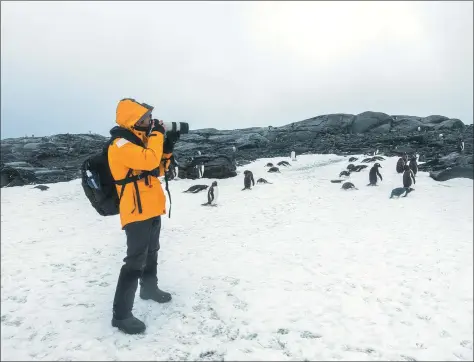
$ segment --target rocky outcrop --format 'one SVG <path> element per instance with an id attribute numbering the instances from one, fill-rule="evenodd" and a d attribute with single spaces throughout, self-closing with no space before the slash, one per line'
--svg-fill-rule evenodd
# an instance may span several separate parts
<path id="1" fill-rule="evenodd" d="M 433 171 L 429 173 L 430 177 L 437 181 L 445 181 L 456 178 L 468 178 L 473 179 L 473 169 L 472 165 L 470 166 L 457 166 L 443 170 L 439 171 Z"/>
<path id="2" fill-rule="evenodd" d="M 420 171 L 431 171 L 429 176 L 438 181 L 446 181 L 455 178 L 468 178 L 473 179 L 473 155 L 456 152 L 453 152 L 443 157 L 436 158 L 418 166 Z"/>
<path id="3" fill-rule="evenodd" d="M 42 183 L 51 183 L 71 180 L 80 177 L 79 171 L 82 163 L 85 158 L 100 151 L 104 144 L 106 138 L 100 135 L 86 134 L 60 134 L 48 137 L 25 137 L 1 140 L 1 165 L 0 174 L 2 187 L 9 186 Z"/>
<path id="4" fill-rule="evenodd" d="M 460 120 L 439 116 L 420 117 L 399 115 L 389 115 L 379 112 L 365 112 L 357 115 L 345 114 L 336 114 L 324 115 L 279 127 L 258 127 L 236 130 L 203 129 L 190 131 L 188 135 L 183 135 L 176 145 L 174 153 L 180 164 L 179 172 L 185 177 L 194 177 L 190 159 L 196 156 L 199 149 L 204 157 L 205 169 L 204 177 L 218 178 L 235 176 L 235 167 L 262 157 L 290 156 L 292 149 L 298 154 L 306 153 L 337 154 L 341 155 L 373 153 L 377 149 L 387 157 L 416 152 L 420 154 L 420 161 L 428 162 L 419 168 L 423 171 L 439 171 L 456 166 L 458 161 L 451 163 L 447 163 L 441 159 L 456 151 L 459 137 L 463 139 L 465 143 L 463 154 L 472 157 L 473 147 L 473 125 L 466 126 Z M 80 166 L 85 158 L 100 151 L 106 141 L 106 137 L 90 134 L 62 134 L 49 137 L 28 137 L 1 140 L 1 187 L 24 184 L 47 183 L 71 180 L 78 177 Z"/>
<path id="5" fill-rule="evenodd" d="M 236 163 L 232 158 L 226 155 L 200 155 L 191 159 L 179 162 L 179 173 L 178 175 L 180 178 L 195 179 L 199 178 L 198 173 L 198 167 L 203 164 L 204 170 L 203 177 L 205 178 L 222 179 L 236 176 Z"/>

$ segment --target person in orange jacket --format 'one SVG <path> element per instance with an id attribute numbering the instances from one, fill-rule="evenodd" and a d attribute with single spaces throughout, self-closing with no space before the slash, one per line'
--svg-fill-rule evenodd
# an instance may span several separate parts
<path id="1" fill-rule="evenodd" d="M 127 130 L 132 132 L 142 143 L 144 147 L 131 142 L 124 138 L 116 138 L 108 147 L 108 158 L 110 171 L 115 181 L 124 179 L 138 175 L 147 175 L 133 183 L 127 183 L 123 189 L 121 185 L 117 185 L 117 193 L 121 195 L 119 208 L 121 224 L 126 233 L 127 243 L 127 253 L 119 275 L 113 305 L 112 325 L 129 334 L 142 333 L 146 328 L 144 323 L 132 315 L 132 310 L 136 291 L 140 280 L 140 297 L 146 300 L 150 299 L 160 303 L 170 302 L 172 294 L 158 289 L 157 265 L 161 224 L 161 215 L 166 214 L 166 200 L 161 183 L 157 176 L 163 176 L 169 164 L 176 138 L 165 136 L 165 129 L 162 121 L 152 120 L 152 113 L 153 107 L 139 103 L 132 99 L 123 99 L 118 104 L 116 112 L 116 122 L 119 126 L 112 129 L 111 133 Z"/>

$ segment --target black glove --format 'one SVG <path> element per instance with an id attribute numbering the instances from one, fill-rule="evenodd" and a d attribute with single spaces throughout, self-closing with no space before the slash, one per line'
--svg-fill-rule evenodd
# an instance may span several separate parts
<path id="1" fill-rule="evenodd" d="M 159 121 L 155 119 L 153 119 L 150 123 L 149 127 L 148 136 L 151 135 L 152 132 L 157 131 L 163 134 L 165 133 L 165 129 L 162 123 L 162 121 Z"/>
<path id="2" fill-rule="evenodd" d="M 172 153 L 174 148 L 175 143 L 176 143 L 179 138 L 179 134 L 178 132 L 168 131 L 170 132 L 166 132 L 163 150 L 164 153 Z"/>

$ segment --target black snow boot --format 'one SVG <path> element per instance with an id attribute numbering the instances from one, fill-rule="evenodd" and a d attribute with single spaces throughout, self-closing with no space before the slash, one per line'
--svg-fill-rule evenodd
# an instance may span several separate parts
<path id="1" fill-rule="evenodd" d="M 129 270 L 125 264 L 121 269 L 117 285 L 113 306 L 113 311 L 112 326 L 118 328 L 128 334 L 135 334 L 144 332 L 146 328 L 145 324 L 141 321 L 133 316 L 132 311 L 136 291 L 138 284 L 138 280 L 141 274 L 140 270 Z"/>
<path id="2" fill-rule="evenodd" d="M 172 298 L 170 293 L 160 290 L 157 285 L 158 284 L 157 273 L 157 261 L 158 255 L 157 251 L 149 254 L 147 258 L 147 262 L 140 281 L 140 298 L 146 300 L 150 299 L 155 301 L 159 303 L 165 303 L 170 302 Z"/>
<path id="3" fill-rule="evenodd" d="M 172 298 L 170 293 L 161 290 L 156 286 L 153 288 L 143 288 L 143 286 L 140 290 L 140 298 L 144 300 L 148 300 L 150 299 L 155 301 L 159 303 L 165 303 L 170 302 Z"/>
<path id="4" fill-rule="evenodd" d="M 170 293 L 160 290 L 157 285 L 157 278 L 151 275 L 144 274 L 140 282 L 140 298 L 144 300 L 148 300 L 150 299 L 155 301 L 159 303 L 165 303 L 170 302 L 172 298 Z"/>
<path id="5" fill-rule="evenodd" d="M 124 319 L 116 319 L 114 316 L 112 319 L 112 326 L 117 328 L 127 334 L 138 334 L 143 333 L 146 329 L 146 327 L 144 323 L 135 317 L 130 313 L 129 317 L 128 317 Z"/>

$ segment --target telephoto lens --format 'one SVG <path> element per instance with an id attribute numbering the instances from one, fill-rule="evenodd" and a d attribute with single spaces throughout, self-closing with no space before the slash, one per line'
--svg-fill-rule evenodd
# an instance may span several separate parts
<path id="1" fill-rule="evenodd" d="M 166 132 L 172 132 L 182 134 L 187 134 L 189 131 L 189 124 L 185 122 L 163 122 Z"/>

